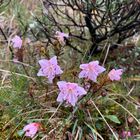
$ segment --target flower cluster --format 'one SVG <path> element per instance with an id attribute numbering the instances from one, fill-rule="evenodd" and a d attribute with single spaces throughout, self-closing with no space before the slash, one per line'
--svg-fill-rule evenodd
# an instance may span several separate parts
<path id="1" fill-rule="evenodd" d="M 76 83 L 74 83 L 63 81 L 58 81 L 57 84 L 60 91 L 60 92 L 57 98 L 57 101 L 61 103 L 65 101 L 66 101 L 67 104 L 72 104 L 70 105 L 75 106 L 79 98 L 87 94 L 87 92 L 84 88 L 80 86 Z M 63 73 L 63 72 L 58 64 L 56 55 L 49 60 L 45 59 L 40 60 L 39 63 L 41 67 L 38 73 L 36 74 L 39 76 L 46 76 L 51 84 L 56 75 L 59 75 Z M 106 70 L 105 68 L 99 65 L 99 61 L 93 61 L 86 64 L 81 64 L 79 68 L 83 70 L 79 73 L 79 78 L 85 78 L 94 82 L 98 81 L 97 80 L 97 77 Z M 23 128 L 24 133 L 25 131 L 25 136 L 32 138 L 33 138 L 40 128 L 40 124 L 38 123 L 30 123 Z M 117 70 L 113 69 L 108 73 L 108 78 L 112 81 L 116 80 L 117 81 L 121 79 L 121 76 L 123 72 L 122 68 Z M 123 137 L 129 137 L 131 136 L 130 132 L 123 131 Z"/>
<path id="2" fill-rule="evenodd" d="M 64 101 L 68 104 L 75 106 L 78 100 L 78 99 L 87 94 L 86 87 L 85 89 L 77 84 L 78 83 L 74 83 L 63 81 L 58 81 L 57 83 L 58 89 L 59 87 L 60 92 L 57 98 L 57 101 L 61 103 L 65 102 Z M 39 70 L 37 74 L 37 76 L 43 76 L 48 78 L 49 83 L 53 83 L 53 79 L 57 76 L 63 73 L 62 69 L 61 68 L 58 64 L 57 57 L 55 56 L 49 59 L 45 59 L 39 60 L 39 64 L 41 68 Z M 98 76 L 106 70 L 103 66 L 99 65 L 99 61 L 93 61 L 85 64 L 81 64 L 80 67 L 81 70 L 78 77 L 81 78 L 85 78 L 87 82 L 88 81 L 90 80 L 94 82 L 98 82 L 97 81 Z M 23 128 L 24 133 L 25 131 L 25 136 L 32 138 L 34 137 L 41 127 L 39 123 L 30 123 Z M 123 70 L 121 69 L 116 69 L 118 70 L 112 69 L 108 74 L 106 78 L 110 81 L 119 81 L 123 72 Z M 69 37 L 69 35 L 62 32 L 59 32 L 57 31 L 55 36 L 61 44 L 62 44 L 66 43 L 64 39 Z M 20 37 L 19 36 L 15 36 L 12 40 L 13 44 L 13 47 L 16 48 L 20 49 L 22 45 L 22 41 Z M 128 132 L 123 132 L 123 137 L 130 136 L 132 135 Z"/>
<path id="3" fill-rule="evenodd" d="M 76 83 L 72 83 L 64 81 L 58 81 L 57 84 L 59 88 L 60 92 L 57 99 L 58 102 L 62 102 L 65 101 L 73 106 L 75 106 L 75 105 L 78 100 L 78 98 L 86 94 L 87 93 L 85 89 L 81 87 Z M 56 55 L 49 60 L 45 59 L 40 60 L 39 63 L 41 67 L 38 73 L 36 74 L 39 76 L 43 76 L 47 77 L 49 82 L 52 83 L 55 76 L 62 74 L 63 72 L 58 64 Z M 79 74 L 79 78 L 87 78 L 85 79 L 90 80 L 94 82 L 98 81 L 97 80 L 97 77 L 106 70 L 104 67 L 99 65 L 99 61 L 93 61 L 85 64 L 81 64 L 80 67 L 80 69 L 82 69 L 80 73 Z M 121 69 L 117 69 L 119 70 L 112 69 L 108 74 L 108 78 L 112 81 L 116 80 L 117 81 L 121 79 L 121 77 L 123 70 Z"/>

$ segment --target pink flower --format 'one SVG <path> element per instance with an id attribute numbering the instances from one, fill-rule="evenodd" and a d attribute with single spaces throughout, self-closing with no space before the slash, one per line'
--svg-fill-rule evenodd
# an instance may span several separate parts
<path id="1" fill-rule="evenodd" d="M 96 82 L 97 76 L 101 73 L 105 71 L 105 68 L 99 65 L 99 61 L 92 61 L 92 62 L 85 64 L 81 64 L 80 67 L 82 70 L 79 74 L 79 78 L 87 78 L 95 82 Z"/>
<path id="2" fill-rule="evenodd" d="M 123 139 L 124 138 L 131 137 L 132 135 L 130 131 L 123 131 L 122 134 Z"/>
<path id="3" fill-rule="evenodd" d="M 110 80 L 115 81 L 113 80 L 119 81 L 121 78 L 121 74 L 122 76 L 123 70 L 121 69 L 117 69 L 119 70 L 112 69 L 108 74 L 108 75 L 110 79 Z"/>
<path id="4" fill-rule="evenodd" d="M 22 46 L 22 41 L 20 37 L 16 35 L 11 41 L 12 41 L 14 49 L 15 48 L 16 48 L 20 49 Z"/>
<path id="5" fill-rule="evenodd" d="M 62 45 L 65 44 L 64 38 L 68 38 L 70 36 L 68 34 L 61 32 L 57 31 L 55 36 Z"/>
<path id="6" fill-rule="evenodd" d="M 25 126 L 24 125 L 23 131 L 25 132 L 25 136 L 33 138 L 38 131 L 40 127 L 40 124 L 38 123 L 31 123 L 29 124 Z"/>
<path id="7" fill-rule="evenodd" d="M 75 106 L 76 102 L 78 101 L 78 97 L 79 97 L 86 94 L 87 93 L 84 88 L 83 88 L 77 85 L 79 84 L 75 83 L 72 83 L 63 81 L 59 81 L 58 83 L 57 81 L 57 84 L 60 90 L 60 92 L 57 98 L 57 101 L 60 102 L 67 101 L 65 102 L 72 104 L 70 105 Z"/>
<path id="8" fill-rule="evenodd" d="M 46 76 L 51 84 L 56 75 L 62 74 L 63 72 L 60 67 L 59 65 L 58 67 L 57 61 L 57 57 L 55 56 L 53 57 L 49 60 L 45 59 L 40 60 L 39 63 L 41 67 L 38 73 L 37 72 L 37 76 Z"/>

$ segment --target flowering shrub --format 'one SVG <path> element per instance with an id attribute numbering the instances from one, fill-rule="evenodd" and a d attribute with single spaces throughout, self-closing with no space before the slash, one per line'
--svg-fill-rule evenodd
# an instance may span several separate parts
<path id="1" fill-rule="evenodd" d="M 133 94 L 135 94 L 135 87 L 139 87 L 130 81 L 126 72 L 126 67 L 115 62 L 107 58 L 115 35 L 124 37 L 124 34 L 118 34 L 117 28 L 113 31 L 114 26 L 110 31 L 111 22 L 106 21 L 106 13 L 103 22 L 109 24 L 105 28 L 108 33 L 104 35 L 104 30 L 98 28 L 98 22 L 100 22 L 100 17 L 98 17 L 104 10 L 104 4 L 106 1 L 103 2 L 99 14 L 96 9 L 92 9 L 97 5 L 93 4 L 90 8 L 87 1 L 77 1 L 77 3 L 66 1 L 58 1 L 54 0 L 50 1 L 32 1 L 28 0 L 20 1 L 15 0 L 5 4 L 1 7 L 7 8 L 5 12 L 0 13 L 6 17 L 2 20 L 0 19 L 0 39 L 2 38 L 1 44 L 0 64 L 0 75 L 1 79 L 0 94 L 0 139 L 17 139 L 66 140 L 64 139 L 73 140 L 88 140 L 92 139 L 96 140 L 123 139 L 139 139 L 139 116 L 137 110 L 139 110 L 139 103 Z M 88 56 L 90 47 L 92 47 L 91 52 L 93 48 L 98 48 L 99 45 L 103 49 L 102 57 L 98 54 L 92 56 Z M 90 30 L 94 23 L 97 25 L 95 34 L 94 29 Z M 47 9 L 40 8 L 40 4 L 45 5 Z M 107 15 L 110 21 L 110 11 L 107 11 Z M 91 19 L 90 15 L 96 18 L 92 21 L 88 21 Z M 103 54 L 106 47 L 108 47 L 107 53 Z M 8 3 L 12 10 L 7 7 Z M 110 32 L 114 34 L 111 38 Z M 63 7 L 69 3 L 68 7 Z M 57 15 L 62 18 L 57 19 Z M 14 34 L 19 34 L 20 36 L 16 35 L 13 37 Z M 78 13 L 77 8 L 81 10 Z M 133 31 L 127 35 L 133 34 Z M 128 9 L 133 6 L 129 5 Z M 54 9 L 55 13 L 50 10 Z M 100 1 L 96 4 L 100 5 Z M 124 17 L 128 14 L 124 13 Z M 90 4 L 95 3 L 90 1 Z M 57 7 L 61 8 L 58 11 Z M 48 14 L 46 19 L 45 14 Z M 139 78 L 134 79 L 138 81 Z M 138 97 L 139 95 L 139 88 L 138 91 Z M 115 5 L 118 5 L 118 1 Z M 94 53 L 99 49 L 96 49 Z"/>
<path id="2" fill-rule="evenodd" d="M 78 85 L 77 83 L 73 83 L 64 81 L 58 81 L 57 84 L 59 88 L 60 92 L 57 98 L 57 101 L 63 103 L 63 101 L 66 101 L 67 104 L 72 104 L 70 105 L 75 106 L 77 102 L 79 97 L 87 94 L 86 90 Z M 48 77 L 50 83 L 53 83 L 53 79 L 55 78 L 55 75 L 62 74 L 63 72 L 60 67 L 60 66 L 57 65 L 57 57 L 55 56 L 50 59 L 51 60 L 46 60 L 44 59 L 39 61 L 41 68 L 38 73 L 37 75 L 40 76 L 47 76 L 47 79 Z M 106 70 L 105 68 L 99 65 L 99 61 L 93 61 L 86 64 L 81 64 L 80 67 L 82 70 L 79 74 L 79 78 L 87 78 L 87 80 L 92 80 L 90 81 L 96 82 L 97 80 L 97 76 Z M 121 78 L 122 73 L 122 69 L 116 70 L 114 70 L 114 69 L 110 71 L 108 75 L 110 79 L 110 80 L 114 81 L 113 80 L 119 81 Z M 32 128 L 32 124 L 30 125 L 29 123 L 24 129 L 25 132 L 27 127 L 31 131 L 27 132 L 26 131 L 26 136 L 28 136 L 33 137 L 37 131 L 39 129 L 37 128 Z M 107 80 L 107 77 L 106 78 Z"/>
<path id="3" fill-rule="evenodd" d="M 91 86 L 90 86 L 87 91 L 82 87 L 77 84 L 78 83 L 74 83 L 63 81 L 58 81 L 57 84 L 60 91 L 59 96 L 58 94 L 57 101 L 61 103 L 64 103 L 62 102 L 66 101 L 66 103 L 73 106 L 73 107 L 77 104 L 78 100 L 78 99 L 87 94 L 89 94 L 90 90 L 91 90 L 97 87 Z M 59 75 L 63 73 L 63 72 L 57 62 L 57 56 L 55 56 L 50 59 L 50 60 L 45 59 L 39 60 L 39 63 L 41 67 L 38 73 L 36 74 L 39 76 L 44 76 L 48 78 L 49 82 L 53 84 L 53 80 L 57 74 L 58 75 Z M 97 82 L 97 77 L 106 70 L 105 68 L 99 65 L 99 61 L 93 61 L 86 64 L 81 64 L 80 67 L 82 70 L 79 74 L 79 78 L 86 78 L 87 81 L 92 82 Z M 119 81 L 123 72 L 122 68 L 117 70 L 113 69 L 107 74 L 109 75 L 105 75 L 104 82 L 103 84 L 106 84 L 108 81 L 108 76 L 112 82 L 113 80 Z M 39 123 L 32 123 L 26 126 L 25 126 L 23 130 L 26 132 L 25 135 L 31 137 L 32 139 L 37 132 L 39 128 Z M 95 89 L 98 90 L 96 91 L 100 90 L 100 88 Z M 101 85 L 101 89 L 103 87 L 103 85 Z M 129 134 L 128 136 L 130 136 Z M 98 86 L 98 83 L 97 84 Z M 124 134 L 123 135 L 124 137 Z"/>
<path id="4" fill-rule="evenodd" d="M 75 106 L 76 102 L 78 101 L 78 97 L 82 95 L 85 95 L 86 93 L 85 89 L 81 87 L 79 87 L 77 83 L 72 83 L 68 82 L 68 83 L 64 81 L 59 81 L 57 84 L 61 92 L 60 93 L 58 96 L 57 100 L 58 102 L 62 102 L 65 100 L 67 101 L 65 102 L 72 104 L 70 105 Z M 55 75 L 62 74 L 63 72 L 60 67 L 60 66 L 57 65 L 57 57 L 55 56 L 50 59 L 51 60 L 46 60 L 44 59 L 39 61 L 41 68 L 38 73 L 37 75 L 40 76 L 46 76 L 49 80 L 50 83 L 52 83 L 52 82 L 55 77 Z M 81 64 L 80 67 L 82 70 L 79 74 L 79 78 L 86 78 L 89 80 L 93 80 L 91 81 L 96 82 L 97 76 L 106 70 L 105 69 L 105 68 L 99 65 L 99 61 L 93 61 L 87 64 Z M 119 81 L 121 78 L 122 73 L 122 69 L 116 70 L 115 71 L 114 69 L 110 71 L 108 75 L 109 77 L 112 81 L 115 80 Z"/>

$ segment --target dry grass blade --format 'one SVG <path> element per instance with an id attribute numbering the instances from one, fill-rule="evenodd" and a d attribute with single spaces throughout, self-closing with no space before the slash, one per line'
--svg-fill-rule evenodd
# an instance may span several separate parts
<path id="1" fill-rule="evenodd" d="M 101 116 L 104 121 L 109 128 L 113 135 L 116 140 L 118 140 L 118 138 L 111 127 L 108 123 L 103 115 L 98 108 L 94 102 L 94 101 L 91 100 L 91 102 Z"/>
<path id="2" fill-rule="evenodd" d="M 127 112 L 129 113 L 127 114 L 130 114 L 136 121 L 140 126 L 140 123 L 138 119 L 128 110 L 122 105 L 114 100 L 110 98 L 108 98 L 109 100 L 115 103 L 121 107 Z"/>
<path id="3" fill-rule="evenodd" d="M 91 128 L 92 127 L 90 125 L 85 122 L 85 123 L 88 127 L 92 129 L 92 130 L 101 140 L 105 140 L 104 139 L 95 129 Z"/>
<path id="4" fill-rule="evenodd" d="M 131 78 L 127 78 L 127 80 L 132 81 L 140 81 L 140 77 L 135 77 Z"/>
<path id="5" fill-rule="evenodd" d="M 10 75 L 14 74 L 18 76 L 21 76 L 26 78 L 31 79 L 34 81 L 37 80 L 35 78 L 22 74 L 13 72 L 6 70 L 0 69 L 1 72 L 4 72 Z"/>

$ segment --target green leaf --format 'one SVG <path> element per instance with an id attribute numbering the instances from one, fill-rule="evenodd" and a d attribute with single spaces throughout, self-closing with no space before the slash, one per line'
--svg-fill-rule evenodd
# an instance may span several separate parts
<path id="1" fill-rule="evenodd" d="M 121 123 L 116 115 L 106 115 L 105 117 L 114 122 L 120 124 Z"/>
<path id="2" fill-rule="evenodd" d="M 73 136 L 76 131 L 77 124 L 78 120 L 76 120 L 73 127 L 72 134 Z"/>

